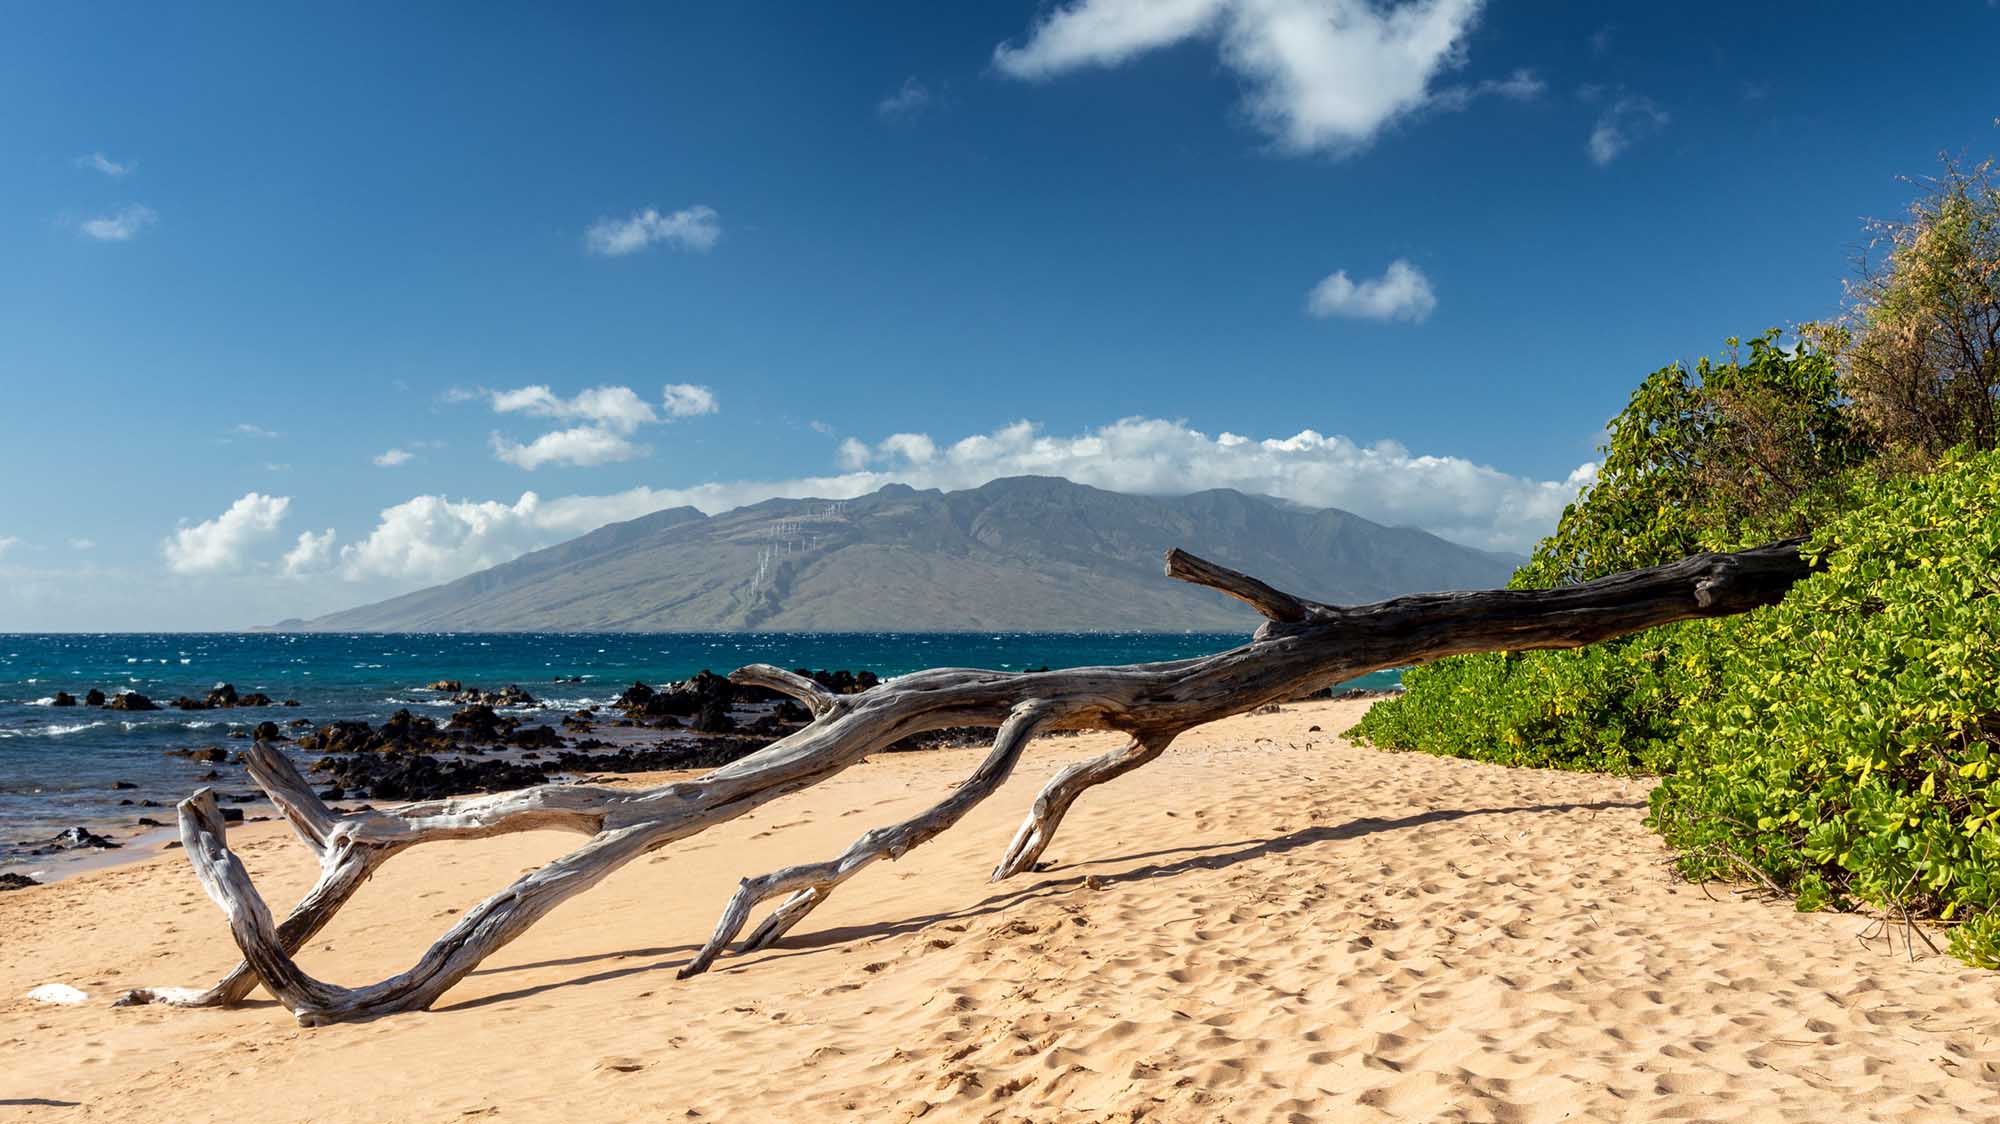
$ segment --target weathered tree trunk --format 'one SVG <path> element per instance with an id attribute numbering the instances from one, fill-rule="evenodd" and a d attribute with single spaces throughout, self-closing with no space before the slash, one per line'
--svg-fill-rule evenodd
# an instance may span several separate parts
<path id="1" fill-rule="evenodd" d="M 847 879 L 880 857 L 895 858 L 948 828 L 1004 783 L 1034 733 L 1099 728 L 1129 734 L 1129 746 L 1064 769 L 1044 787 L 992 876 L 997 880 L 1032 868 L 1080 794 L 1155 759 L 1181 731 L 1365 673 L 1469 652 L 1576 647 L 1674 621 L 1731 615 L 1776 602 L 1808 569 L 1795 540 L 1728 554 L 1708 554 L 1565 588 L 1428 594 L 1347 609 L 1304 600 L 1177 550 L 1167 555 L 1167 575 L 1222 591 L 1251 605 L 1268 619 L 1248 644 L 1212 656 L 1159 663 L 1024 673 L 945 668 L 900 676 L 858 695 L 834 695 L 807 678 L 763 664 L 742 668 L 731 679 L 777 689 L 801 701 L 814 716 L 807 726 L 764 749 L 696 779 L 643 790 L 550 784 L 492 796 L 412 803 L 396 810 L 339 815 L 327 808 L 278 749 L 258 743 L 250 753 L 252 774 L 321 864 L 320 880 L 280 927 L 226 842 L 225 827 L 206 788 L 179 805 L 181 838 L 197 878 L 226 916 L 245 962 L 208 990 L 141 988 L 120 1001 L 209 1006 L 234 1004 L 259 982 L 309 1026 L 426 1008 L 476 966 L 554 908 L 634 859 L 826 779 L 910 734 L 951 726 L 998 726 L 990 755 L 950 797 L 908 821 L 866 833 L 838 858 L 747 878 L 731 898 L 713 936 L 680 974 L 704 971 L 744 926 L 756 904 L 789 894 L 744 944 L 759 949 L 778 939 Z M 290 958 L 386 859 L 417 843 L 545 829 L 570 830 L 591 837 L 582 848 L 531 873 L 464 914 L 409 970 L 378 983 L 351 989 L 313 979 Z"/>

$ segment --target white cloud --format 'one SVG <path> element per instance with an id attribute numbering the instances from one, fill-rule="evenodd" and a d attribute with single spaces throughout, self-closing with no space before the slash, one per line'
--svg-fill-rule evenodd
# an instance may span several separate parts
<path id="1" fill-rule="evenodd" d="M 1086 66 L 1115 66 L 1145 52 L 1213 31 L 1229 4 L 1224 0 L 1078 0 L 1047 12 L 1031 31 L 1025 44 L 1002 43 L 994 49 L 995 66 L 1016 78 L 1043 79 Z"/>
<path id="2" fill-rule="evenodd" d="M 419 496 L 381 511 L 377 526 L 365 539 L 340 548 L 340 574 L 353 581 L 383 578 L 432 581 L 445 580 L 510 559 L 532 548 L 592 529 L 601 523 L 581 527 L 548 518 L 536 493 L 526 491 L 514 505 L 491 501 L 452 501 L 436 495 Z M 600 505 L 600 511 L 611 512 L 616 505 Z"/>
<path id="3" fill-rule="evenodd" d="M 664 421 L 662 413 L 626 386 L 602 386 L 585 390 L 566 400 L 544 385 L 533 385 L 517 389 L 485 391 L 497 413 L 521 413 L 566 420 L 581 420 L 628 435 L 642 425 Z M 661 399 L 665 417 L 680 418 L 716 413 L 719 407 L 713 388 L 695 384 L 665 384 Z M 459 402 L 477 394 L 467 394 L 451 399 Z"/>
<path id="4" fill-rule="evenodd" d="M 93 539 L 82 537 L 74 537 L 67 540 L 68 545 L 74 550 L 81 552 L 93 550 L 96 545 Z"/>
<path id="5" fill-rule="evenodd" d="M 300 577 L 326 570 L 332 563 L 335 532 L 331 527 L 317 534 L 306 530 L 299 534 L 293 547 L 283 556 L 281 564 L 283 573 L 290 577 Z"/>
<path id="6" fill-rule="evenodd" d="M 899 458 L 913 465 L 926 465 L 936 458 L 936 445 L 928 435 L 912 433 L 898 433 L 885 438 L 878 446 L 879 454 L 884 457 Z"/>
<path id="7" fill-rule="evenodd" d="M 0 536 L 0 556 L 4 556 L 15 547 L 21 544 L 23 540 L 16 536 L 7 535 L 5 536 Z"/>
<path id="8" fill-rule="evenodd" d="M 339 572 L 351 581 L 435 582 L 454 578 L 614 522 L 685 504 L 713 513 L 777 497 L 851 499 L 895 482 L 949 489 L 973 487 L 1003 476 L 1049 474 L 1118 492 L 1169 495 L 1226 487 L 1316 506 L 1339 507 L 1387 524 L 1418 526 L 1459 542 L 1487 548 L 1524 551 L 1553 527 L 1564 506 L 1595 476 L 1595 464 L 1582 464 L 1560 481 L 1537 481 L 1455 457 L 1417 454 L 1390 440 L 1367 445 L 1307 429 L 1286 438 L 1257 439 L 1225 432 L 1212 437 L 1179 421 L 1131 418 L 1069 436 L 1050 436 L 1026 420 L 944 445 L 923 434 L 896 434 L 872 447 L 850 437 L 841 443 L 839 473 L 785 480 L 719 482 L 678 489 L 639 487 L 617 493 L 544 499 L 529 491 L 512 503 L 419 496 L 384 511 L 370 535 L 339 550 Z"/>
<path id="9" fill-rule="evenodd" d="M 248 548 L 275 532 L 290 503 L 290 497 L 276 497 L 250 491 L 219 516 L 191 526 L 183 526 L 163 542 L 163 550 L 169 569 L 179 574 L 196 574 L 240 569 L 245 563 Z"/>
<path id="10" fill-rule="evenodd" d="M 516 502 L 457 500 L 438 495 L 421 495 L 383 510 L 374 529 L 363 539 L 339 548 L 338 573 L 348 581 L 440 582 L 517 557 L 522 553 L 568 539 L 610 523 L 634 518 L 686 502 L 682 493 L 640 487 L 619 493 L 597 496 L 574 496 L 545 500 L 533 491 L 524 492 Z"/>
<path id="11" fill-rule="evenodd" d="M 807 426 L 814 431 L 823 435 L 832 435 L 835 431 L 834 427 L 830 424 L 818 419 L 813 419 L 808 421 Z"/>
<path id="12" fill-rule="evenodd" d="M 379 467 L 398 467 L 413 459 L 414 454 L 402 448 L 391 448 L 372 458 L 372 463 Z"/>
<path id="13" fill-rule="evenodd" d="M 277 439 L 283 437 L 282 433 L 251 423 L 239 423 L 232 428 L 233 433 L 267 439 Z"/>
<path id="14" fill-rule="evenodd" d="M 1658 132 L 1670 122 L 1670 116 L 1647 97 L 1625 94 L 1613 102 L 1600 114 L 1587 141 L 1587 150 L 1593 162 L 1602 167 L 1607 166 L 1639 140 Z"/>
<path id="15" fill-rule="evenodd" d="M 141 205 L 131 205 L 122 208 L 113 214 L 84 221 L 79 228 L 84 235 L 98 241 L 120 242 L 130 240 L 146 227 L 155 223 L 159 216 L 151 208 Z"/>
<path id="16" fill-rule="evenodd" d="M 1424 321 L 1437 306 L 1437 299 L 1428 278 L 1405 259 L 1395 259 L 1381 278 L 1356 283 L 1343 271 L 1337 271 L 1319 282 L 1308 294 L 1307 312 L 1316 318 L 1335 316 L 1364 319 Z"/>
<path id="17" fill-rule="evenodd" d="M 591 388 L 566 399 L 540 384 L 510 390 L 450 391 L 447 400 L 460 401 L 485 396 L 497 413 L 514 413 L 588 423 L 547 433 L 524 445 L 496 433 L 491 440 L 497 458 L 530 471 L 544 464 L 592 465 L 642 457 L 651 450 L 628 439 L 640 426 L 718 412 L 718 401 L 712 388 L 694 384 L 666 384 L 658 410 L 628 387 L 610 385 Z"/>
<path id="18" fill-rule="evenodd" d="M 693 384 L 667 384 L 663 390 L 663 400 L 667 414 L 675 418 L 691 417 L 716 413 L 719 407 L 715 394 L 710 387 Z"/>
<path id="19" fill-rule="evenodd" d="M 1445 110 L 1463 110 L 1479 99 L 1491 96 L 1513 101 L 1533 101 L 1547 91 L 1546 83 L 1530 69 L 1520 67 L 1503 79 L 1488 79 L 1473 84 L 1443 88 L 1434 93 L 1428 103 L 1431 108 Z"/>
<path id="20" fill-rule="evenodd" d="M 715 245 L 722 233 L 717 212 L 709 206 L 698 205 L 667 215 L 650 207 L 624 219 L 603 218 L 586 230 L 585 243 L 587 251 L 606 256 L 621 256 L 636 252 L 656 243 L 666 243 L 685 250 L 705 252 Z"/>
<path id="21" fill-rule="evenodd" d="M 114 178 L 121 178 L 135 169 L 136 162 L 129 161 L 121 163 L 110 159 L 100 151 L 75 158 L 75 163 L 78 167 L 96 171 Z"/>
<path id="22" fill-rule="evenodd" d="M 651 450 L 605 428 L 594 426 L 581 426 L 546 433 L 523 445 L 496 432 L 490 436 L 491 446 L 497 459 L 531 471 L 545 464 L 563 464 L 582 467 L 635 459 L 646 456 Z"/>
<path id="23" fill-rule="evenodd" d="M 900 121 L 913 120 L 922 115 L 932 101 L 930 91 L 914 76 L 907 77 L 898 90 L 879 101 L 876 108 L 877 116 L 885 120 Z"/>
<path id="24" fill-rule="evenodd" d="M 1382 128 L 1426 105 L 1434 77 L 1463 61 L 1462 41 L 1480 12 L 1481 0 L 1413 0 L 1387 7 L 1368 0 L 1071 0 L 1042 16 L 1022 44 L 1002 43 L 994 50 L 994 64 L 1003 73 L 1022 79 L 1045 79 L 1086 67 L 1118 65 L 1148 51 L 1195 38 L 1216 37 L 1223 62 L 1247 82 L 1247 109 L 1260 128 L 1291 152 L 1348 153 L 1367 145 Z"/>
<path id="25" fill-rule="evenodd" d="M 622 433 L 631 433 L 642 424 L 659 422 L 660 418 L 654 408 L 629 387 L 608 385 L 587 389 L 568 399 L 555 395 L 546 385 L 532 385 L 523 388 L 489 392 L 494 411 L 502 413 L 526 413 L 531 415 L 568 420 L 580 419 Z"/>

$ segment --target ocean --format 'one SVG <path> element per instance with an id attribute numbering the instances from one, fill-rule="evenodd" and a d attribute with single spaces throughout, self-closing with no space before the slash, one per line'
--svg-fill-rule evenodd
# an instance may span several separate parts
<path id="1" fill-rule="evenodd" d="M 609 702 L 636 679 L 656 685 L 709 669 L 721 674 L 755 661 L 794 668 L 870 670 L 884 677 L 932 667 L 1033 668 L 1116 664 L 1191 657 L 1243 643 L 1240 634 L 909 634 L 885 633 L 797 634 L 297 634 L 291 633 L 121 634 L 0 634 L 0 869 L 26 869 L 49 860 L 27 858 L 25 849 L 72 826 L 86 824 L 120 842 L 134 837 L 140 815 L 171 824 L 173 803 L 207 782 L 200 777 L 215 766 L 169 755 L 170 751 L 217 745 L 233 753 L 244 745 L 228 734 L 248 731 L 261 721 L 359 719 L 377 724 L 401 707 L 443 719 L 457 706 L 421 688 L 440 678 L 491 689 L 517 683 L 551 708 L 546 715 Z M 180 694 L 200 698 L 223 682 L 300 706 L 179 712 L 168 705 Z M 107 694 L 138 690 L 164 709 L 134 712 L 48 705 L 59 690 L 81 699 L 93 687 Z M 223 765 L 217 785 L 227 791 L 255 791 L 241 767 Z M 1386 671 L 1356 681 L 1355 686 L 1393 687 L 1398 674 Z"/>

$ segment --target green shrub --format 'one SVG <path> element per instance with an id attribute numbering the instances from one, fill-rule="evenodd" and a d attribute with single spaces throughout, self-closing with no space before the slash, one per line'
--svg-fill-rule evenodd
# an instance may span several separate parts
<path id="1" fill-rule="evenodd" d="M 1927 476 L 1906 478 L 1866 489 L 1864 501 L 1817 533 L 1810 548 L 1827 567 L 1795 588 L 1782 604 L 1715 625 L 1716 689 L 1697 693 L 1683 713 L 1667 776 L 1653 794 L 1650 821 L 1679 852 L 1679 868 L 1691 878 L 1742 877 L 1752 869 L 1797 895 L 1800 909 L 1866 904 L 1916 916 L 1966 921 L 1953 934 L 1954 949 L 1974 963 L 2000 967 L 2000 962 L 2000 729 L 2000 453 L 1962 457 Z"/>
<path id="2" fill-rule="evenodd" d="M 1663 368 L 1646 378 L 1611 425 L 1599 479 L 1575 502 L 1510 583 L 1514 588 L 1544 588 L 1676 560 L 1706 548 L 1726 548 L 1804 532 L 1815 515 L 1838 506 L 1866 453 L 1841 408 L 1839 373 L 1828 354 L 1807 346 L 1783 348 L 1775 331 L 1749 341 L 1747 356 L 1732 339 L 1729 360 Z M 1486 654 L 1451 658 L 1405 674 L 1403 696 L 1376 705 L 1350 733 L 1375 744 L 1508 764 L 1609 771 L 1658 771 L 1672 748 L 1677 710 L 1714 686 L 1716 623 L 1697 621 L 1575 651 Z"/>
<path id="3" fill-rule="evenodd" d="M 1667 672 L 1682 626 L 1672 626 L 1631 641 L 1568 651 L 1483 654 L 1453 658 L 1406 672 L 1403 696 L 1376 703 L 1350 733 L 1382 747 L 1411 749 L 1514 766 L 1549 767 L 1611 772 L 1654 771 L 1674 734 L 1673 716 L 1678 703 Z"/>

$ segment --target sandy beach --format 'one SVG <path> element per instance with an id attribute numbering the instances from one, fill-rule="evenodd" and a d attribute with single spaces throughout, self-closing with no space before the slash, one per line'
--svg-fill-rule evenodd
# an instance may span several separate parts
<path id="1" fill-rule="evenodd" d="M 626 868 L 507 947 L 428 1012 L 308 1031 L 266 997 L 225 1012 L 108 1007 L 122 988 L 208 982 L 237 959 L 223 922 L 175 852 L 0 897 L 0 1120 L 1007 1120 L 1941 1120 L 2000 1116 L 2000 978 L 1937 955 L 1857 940 L 1867 923 L 1678 883 L 1643 820 L 1646 781 L 1496 767 L 1353 747 L 1338 737 L 1366 703 L 1298 704 L 1193 731 L 1154 764 L 1084 798 L 1049 851 L 1050 869 L 996 887 L 984 879 L 1038 785 L 1063 764 L 1111 745 L 1109 735 L 1038 740 L 1010 784 L 954 830 L 896 863 L 871 867 L 773 951 L 722 960 L 708 976 L 674 980 L 740 876 L 835 854 L 859 833 L 930 803 L 979 759 L 975 750 L 885 756 Z M 421 847 L 391 862 L 301 957 L 309 971 L 351 985 L 399 972 L 463 909 L 577 840 L 546 834 Z M 237 828 L 230 841 L 280 909 L 311 881 L 308 853 L 276 823 Z M 24 998 L 48 982 L 82 988 L 89 1002 L 66 1008 Z"/>

